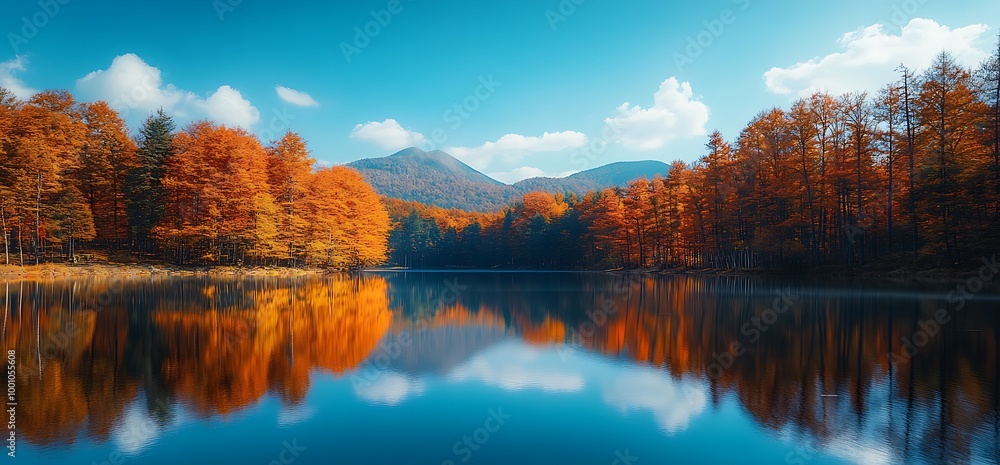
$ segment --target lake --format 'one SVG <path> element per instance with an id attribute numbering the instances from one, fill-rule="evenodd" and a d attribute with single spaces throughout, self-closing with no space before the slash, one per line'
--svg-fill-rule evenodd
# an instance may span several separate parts
<path id="1" fill-rule="evenodd" d="M 997 340 L 1000 329 L 1000 294 L 994 282 L 941 284 L 780 278 L 497 272 L 369 272 L 350 276 L 89 278 L 55 281 L 0 281 L 4 308 L 3 339 L 7 350 L 16 350 L 16 453 L 19 463 L 98 464 L 253 463 L 264 464 L 592 464 L 611 465 L 743 463 L 770 464 L 996 464 L 1000 455 L 1000 363 Z"/>

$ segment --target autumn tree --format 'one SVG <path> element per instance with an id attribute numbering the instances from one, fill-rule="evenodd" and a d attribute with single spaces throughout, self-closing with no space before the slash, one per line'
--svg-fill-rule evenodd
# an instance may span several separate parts
<path id="1" fill-rule="evenodd" d="M 312 178 L 305 202 L 307 225 L 305 232 L 306 240 L 307 262 L 316 265 L 340 268 L 357 268 L 381 263 L 387 258 L 388 250 L 387 243 L 390 225 L 388 213 L 371 187 L 366 184 L 360 174 L 351 168 L 339 167 L 319 169 Z"/>
<path id="2" fill-rule="evenodd" d="M 992 55 L 984 62 L 978 71 L 980 101 L 984 104 L 980 107 L 986 112 L 984 118 L 987 128 L 987 137 L 984 142 L 992 156 L 992 163 L 991 168 L 992 176 L 990 182 L 993 186 L 992 206 L 993 226 L 991 230 L 995 236 L 997 230 L 1000 230 L 1000 34 Z"/>
<path id="3" fill-rule="evenodd" d="M 303 201 L 307 194 L 315 160 L 310 155 L 305 142 L 299 135 L 289 131 L 280 140 L 273 143 L 268 149 L 268 177 L 271 188 L 270 192 L 275 201 L 280 213 L 276 221 L 278 230 L 276 239 L 289 263 L 293 264 L 305 245 L 305 232 L 308 225 L 304 213 Z"/>
<path id="4" fill-rule="evenodd" d="M 55 236 L 49 237 L 45 235 L 64 226 L 56 221 L 57 208 L 53 208 L 56 198 L 72 180 L 69 176 L 80 164 L 79 153 L 85 137 L 85 126 L 75 100 L 68 92 L 50 92 L 38 93 L 20 107 L 15 117 L 14 145 L 12 154 L 16 171 L 12 177 L 11 189 L 14 197 L 14 206 L 18 211 L 18 232 L 19 238 L 26 227 L 32 229 L 31 240 L 32 250 L 35 264 L 39 264 L 47 239 L 59 244 L 59 238 Z M 23 240 L 22 236 L 19 240 L 19 247 Z"/>
<path id="5" fill-rule="evenodd" d="M 3 236 L 4 252 L 4 264 L 10 264 L 10 251 L 11 229 L 9 225 L 13 225 L 14 203 L 14 192 L 12 188 L 18 172 L 21 168 L 12 155 L 13 149 L 14 125 L 20 103 L 10 90 L 0 86 L 0 232 Z"/>
<path id="6" fill-rule="evenodd" d="M 918 138 L 922 146 L 917 163 L 919 176 L 922 181 L 920 219 L 927 231 L 927 252 L 932 254 L 942 251 L 949 261 L 960 260 L 962 253 L 962 235 L 971 230 L 980 230 L 984 226 L 981 222 L 967 223 L 965 228 L 957 227 L 966 219 L 975 218 L 977 211 L 968 201 L 972 198 L 982 198 L 982 193 L 972 192 L 976 180 L 985 181 L 979 175 L 985 166 L 982 147 L 976 136 L 977 129 L 976 118 L 983 114 L 974 95 L 970 72 L 956 63 L 951 55 L 942 52 L 923 76 L 915 109 L 922 125 Z"/>
<path id="7" fill-rule="evenodd" d="M 796 154 L 793 169 L 801 183 L 805 196 L 804 207 L 808 212 L 808 235 L 804 237 L 806 246 L 809 250 L 814 263 L 819 260 L 820 248 L 819 212 L 817 210 L 817 182 L 821 175 L 820 169 L 821 163 L 820 148 L 820 125 L 817 120 L 819 113 L 813 106 L 815 100 L 800 99 L 793 104 L 789 114 L 790 133 Z M 800 216 L 807 217 L 800 211 Z"/>
<path id="8" fill-rule="evenodd" d="M 256 138 L 243 130 L 214 125 L 206 121 L 193 124 L 177 135 L 175 141 L 177 152 L 167 160 L 165 174 L 162 183 L 167 193 L 167 209 L 158 227 L 153 230 L 153 234 L 172 245 L 178 261 L 183 262 L 190 260 L 223 263 L 241 263 L 248 258 L 257 258 L 273 244 L 275 227 L 266 223 L 275 221 L 273 203 L 267 182 L 267 154 Z"/>
<path id="9" fill-rule="evenodd" d="M 81 154 L 81 165 L 75 174 L 78 180 L 79 188 L 93 213 L 97 239 L 115 250 L 121 246 L 129 234 L 129 225 L 125 209 L 127 198 L 125 190 L 127 174 L 137 167 L 136 153 L 137 147 L 129 137 L 125 123 L 118 114 L 105 103 L 99 102 L 82 105 L 83 116 L 86 126 L 86 135 Z"/>

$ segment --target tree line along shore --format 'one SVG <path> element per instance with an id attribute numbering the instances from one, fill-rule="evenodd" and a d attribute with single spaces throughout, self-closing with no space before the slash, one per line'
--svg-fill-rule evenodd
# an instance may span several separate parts
<path id="1" fill-rule="evenodd" d="M 88 255 L 101 255 L 106 262 L 162 263 L 173 266 L 285 267 L 347 270 L 367 267 L 598 270 L 729 271 L 819 273 L 915 273 L 925 269 L 954 274 L 976 269 L 982 258 L 996 256 L 1000 240 L 1000 42 L 995 53 L 977 69 L 965 68 L 944 52 L 921 73 L 900 66 L 899 79 L 872 93 L 858 92 L 836 96 L 821 92 L 795 100 L 788 108 L 770 108 L 756 115 L 732 142 L 716 131 L 709 136 L 705 154 L 694 163 L 674 162 L 663 176 L 636 179 L 624 186 L 586 193 L 531 192 L 500 212 L 481 213 L 441 208 L 379 196 L 356 171 L 343 167 L 318 168 L 303 139 L 292 131 L 265 145 L 245 130 L 198 121 L 178 130 L 162 111 L 150 116 L 133 138 L 119 114 L 103 102 L 78 103 L 66 92 L 42 92 L 22 102 L 0 87 L 0 215 L 4 264 L 78 263 Z"/>

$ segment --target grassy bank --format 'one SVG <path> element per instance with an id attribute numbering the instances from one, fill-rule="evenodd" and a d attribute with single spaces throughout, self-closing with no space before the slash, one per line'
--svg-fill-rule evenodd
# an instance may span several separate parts
<path id="1" fill-rule="evenodd" d="M 160 264 L 114 263 L 107 262 L 74 265 L 49 263 L 37 265 L 0 265 L 0 279 L 59 278 L 64 277 L 105 276 L 139 277 L 148 276 L 293 276 L 322 274 L 328 271 L 321 269 L 304 269 L 277 267 L 242 267 L 222 266 L 200 267 L 184 267 Z"/>

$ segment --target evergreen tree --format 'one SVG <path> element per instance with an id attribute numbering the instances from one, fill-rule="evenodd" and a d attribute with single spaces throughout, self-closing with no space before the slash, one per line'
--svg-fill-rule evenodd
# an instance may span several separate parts
<path id="1" fill-rule="evenodd" d="M 166 202 L 165 191 L 161 183 L 164 173 L 164 164 L 174 153 L 173 133 L 175 126 L 173 119 L 161 109 L 156 114 L 149 117 L 144 123 L 139 135 L 138 166 L 129 171 L 126 177 L 125 191 L 128 196 L 127 211 L 135 250 L 146 252 L 149 247 L 150 230 L 157 225 L 163 215 Z"/>

